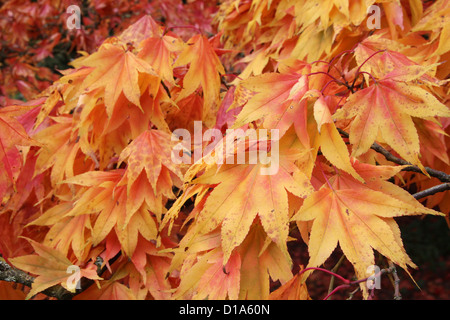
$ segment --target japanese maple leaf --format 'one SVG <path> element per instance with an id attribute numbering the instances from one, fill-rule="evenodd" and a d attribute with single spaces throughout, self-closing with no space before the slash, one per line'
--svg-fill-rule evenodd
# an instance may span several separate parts
<path id="1" fill-rule="evenodd" d="M 241 276 L 239 299 L 258 300 L 268 299 L 270 292 L 270 278 L 274 281 L 279 281 L 283 285 L 292 278 L 291 265 L 291 259 L 285 255 L 279 247 L 273 242 L 269 241 L 263 229 L 259 220 L 256 220 L 244 241 L 238 248 L 238 252 L 241 258 L 241 261 L 240 278 Z"/>
<path id="2" fill-rule="evenodd" d="M 366 88 L 351 95 L 341 109 L 334 114 L 333 119 L 352 119 L 350 130 L 350 142 L 353 148 L 352 155 L 356 157 L 366 152 L 377 138 L 378 135 L 403 158 L 413 164 L 421 166 L 419 159 L 420 146 L 418 134 L 411 117 L 427 118 L 437 116 L 450 117 L 450 110 L 436 99 L 431 93 L 413 84 L 407 84 L 390 80 L 380 80 Z"/>
<path id="3" fill-rule="evenodd" d="M 95 220 L 89 241 L 95 246 L 105 239 L 113 229 L 125 253 L 131 257 L 136 247 L 139 234 L 148 240 L 156 240 L 157 232 L 156 222 L 151 215 L 151 211 L 160 217 L 163 211 L 163 198 L 155 196 L 149 182 L 142 173 L 128 192 L 125 184 L 127 171 L 121 169 L 109 171 L 94 171 L 81 174 L 66 180 L 65 183 L 86 187 L 80 191 L 72 208 L 66 211 L 63 217 L 75 217 L 88 214 Z"/>
<path id="4" fill-rule="evenodd" d="M 2 198 L 9 185 L 15 186 L 15 179 L 17 179 L 22 163 L 22 157 L 16 146 L 26 146 L 37 145 L 37 142 L 33 140 L 29 137 L 21 123 L 15 118 L 29 110 L 18 106 L 0 108 L 0 191 L 0 199 Z"/>
<path id="5" fill-rule="evenodd" d="M 444 54 L 450 50 L 448 39 L 450 32 L 450 26 L 449 19 L 450 13 L 449 4 L 447 0 L 433 2 L 431 6 L 427 8 L 427 9 L 424 15 L 412 29 L 413 32 L 421 31 L 438 30 L 442 30 L 438 34 L 439 36 L 438 47 L 434 53 L 434 55 L 438 56 Z"/>
<path id="6" fill-rule="evenodd" d="M 75 266 L 67 257 L 57 250 L 43 245 L 30 239 L 29 241 L 35 250 L 36 254 L 18 257 L 10 259 L 10 262 L 16 267 L 27 272 L 37 275 L 27 296 L 28 299 L 50 287 L 55 285 L 60 284 L 67 289 L 74 291 L 75 289 L 68 286 L 70 278 L 74 275 L 69 271 Z M 97 280 L 101 279 L 97 274 L 95 265 L 91 264 L 85 268 L 80 268 L 79 276 Z"/>
<path id="7" fill-rule="evenodd" d="M 174 67 L 182 66 L 190 63 L 190 67 L 183 80 L 183 88 L 177 99 L 178 101 L 195 92 L 201 86 L 203 91 L 204 105 L 204 115 L 207 115 L 213 106 L 218 105 L 218 101 L 220 90 L 220 75 L 226 73 L 220 61 L 213 48 L 206 37 L 201 35 L 194 35 L 188 42 L 184 51 L 180 54 L 175 62 Z"/>
<path id="8" fill-rule="evenodd" d="M 159 300 L 168 300 L 172 296 L 170 281 L 167 276 L 169 272 L 170 262 L 172 258 L 172 254 L 168 252 L 161 252 L 163 248 L 160 244 L 159 248 L 151 242 L 139 238 L 138 244 L 134 253 L 131 259 L 137 272 L 142 276 L 142 281 L 154 299 Z"/>
<path id="9" fill-rule="evenodd" d="M 64 202 L 52 207 L 46 211 L 35 220 L 28 225 L 48 226 L 49 229 L 42 244 L 56 249 L 66 256 L 71 248 L 75 256 L 81 261 L 82 261 L 89 248 L 90 238 L 90 233 L 87 231 L 92 229 L 89 215 L 70 216 L 66 216 L 73 206 L 73 202 Z"/>
<path id="10" fill-rule="evenodd" d="M 366 277 L 366 271 L 369 266 L 374 264 L 374 249 L 406 270 L 407 266 L 415 266 L 406 253 L 403 247 L 399 229 L 393 217 L 427 214 L 439 215 L 439 213 L 423 206 L 410 195 L 406 196 L 392 184 L 384 181 L 397 172 L 402 168 L 384 167 L 379 168 L 371 165 L 363 165 L 355 167 L 358 172 L 368 183 L 362 183 L 342 172 L 329 178 L 323 186 L 305 199 L 299 211 L 293 216 L 292 220 L 303 221 L 312 221 L 308 249 L 310 256 L 308 267 L 317 267 L 324 263 L 339 243 L 343 252 L 354 267 L 358 278 Z"/>
<path id="11" fill-rule="evenodd" d="M 221 224 L 222 240 L 224 255 L 224 261 L 226 262 L 234 248 L 244 240 L 254 219 L 259 216 L 262 224 L 269 237 L 287 254 L 286 242 L 288 235 L 289 208 L 288 203 L 288 191 L 299 197 L 304 197 L 311 192 L 312 188 L 307 177 L 294 164 L 289 158 L 289 152 L 281 150 L 278 172 L 271 174 L 262 174 L 262 170 L 267 169 L 267 166 L 262 164 L 223 164 L 219 169 L 212 167 L 200 177 L 193 181 L 193 183 L 216 185 L 207 199 L 203 209 L 196 218 L 196 228 L 201 233 L 212 231 Z"/>
<path id="12" fill-rule="evenodd" d="M 404 49 L 404 46 L 393 40 L 384 38 L 379 35 L 374 35 L 362 41 L 355 49 L 355 59 L 361 71 L 368 72 L 377 78 L 382 78 L 386 79 L 393 78 L 398 81 L 411 81 L 419 78 L 422 82 L 435 85 L 439 84 L 438 80 L 430 75 L 437 65 L 428 63 L 418 64 L 403 54 L 397 51 Z"/>
<path id="13" fill-rule="evenodd" d="M 79 294 L 74 297 L 75 300 L 137 300 L 137 298 L 133 291 L 127 286 L 123 284 L 120 280 L 128 276 L 127 268 L 122 267 L 115 271 L 111 277 L 107 280 L 99 281 L 99 286 L 91 286 Z"/>
<path id="14" fill-rule="evenodd" d="M 92 72 L 84 79 L 82 86 L 90 90 L 98 88 L 104 88 L 105 92 L 105 103 L 109 117 L 122 91 L 128 101 L 141 108 L 140 100 L 141 92 L 139 78 L 139 74 L 145 74 L 150 75 L 155 82 L 154 87 L 156 87 L 159 83 L 158 77 L 149 64 L 132 53 L 119 46 L 106 43 L 96 52 L 82 60 L 82 65 L 93 68 Z"/>
<path id="15" fill-rule="evenodd" d="M 274 291 L 270 293 L 269 298 L 271 300 L 309 300 L 311 299 L 308 292 L 304 277 L 296 274 L 293 278 Z"/>
<path id="16" fill-rule="evenodd" d="M 195 300 L 207 298 L 213 300 L 223 300 L 227 298 L 234 300 L 238 299 L 239 294 L 240 274 L 241 261 L 238 253 L 233 253 L 224 266 L 223 261 L 223 254 L 219 247 L 212 250 L 195 258 L 193 265 L 186 269 L 185 273 L 181 277 L 181 282 L 172 298 L 177 299 L 181 298 L 185 299 L 188 297 Z"/>
<path id="17" fill-rule="evenodd" d="M 78 131 L 73 129 L 72 122 L 72 118 L 66 116 L 52 117 L 53 124 L 35 134 L 33 138 L 40 142 L 44 146 L 37 152 L 38 156 L 36 162 L 36 174 L 40 174 L 47 170 L 51 172 L 50 176 L 52 184 L 55 188 L 60 188 L 58 184 L 65 178 L 73 177 L 76 171 L 77 155 L 79 155 L 80 145 L 77 140 Z M 89 165 L 90 161 L 83 162 Z"/>
<path id="18" fill-rule="evenodd" d="M 137 298 L 130 288 L 114 279 L 100 282 L 100 289 L 95 286 L 91 286 L 86 290 L 74 297 L 74 300 L 124 300 L 128 301 L 133 300 L 138 300 Z"/>
<path id="19" fill-rule="evenodd" d="M 175 178 L 182 179 L 183 175 L 180 169 L 172 160 L 172 149 L 174 145 L 169 134 L 159 130 L 151 130 L 145 131 L 129 144 L 121 153 L 119 159 L 119 163 L 127 160 L 127 169 L 128 191 L 136 179 L 144 171 L 155 193 L 158 194 L 163 190 L 158 190 L 157 185 L 159 177 L 172 173 Z M 171 196 L 173 192 L 167 190 L 164 195 Z"/>
<path id="20" fill-rule="evenodd" d="M 119 39 L 126 43 L 132 43 L 136 46 L 138 46 L 140 42 L 147 38 L 160 36 L 162 32 L 162 27 L 149 15 L 145 15 L 137 21 L 126 29 L 119 35 Z"/>
<path id="21" fill-rule="evenodd" d="M 327 103 L 324 97 L 319 92 L 319 97 L 314 104 L 314 117 L 317 123 L 319 138 L 318 144 L 319 143 L 323 154 L 330 162 L 338 168 L 344 170 L 358 180 L 363 182 L 363 180 L 352 166 L 346 145 L 339 133 L 334 123 Z"/>
<path id="22" fill-rule="evenodd" d="M 164 80 L 174 85 L 173 70 L 173 64 L 176 51 L 181 51 L 181 43 L 179 39 L 167 35 L 162 37 L 151 37 L 142 41 L 140 50 L 137 56 L 146 61 L 152 66 L 157 74 Z"/>
<path id="23" fill-rule="evenodd" d="M 238 102 L 233 104 L 231 108 L 243 106 L 242 110 L 238 115 L 232 128 L 239 128 L 246 124 L 256 120 L 263 119 L 263 127 L 280 130 L 279 135 L 282 136 L 289 128 L 293 123 L 297 126 L 301 126 L 300 122 L 302 119 L 301 114 L 306 105 L 306 101 L 300 101 L 303 95 L 308 89 L 308 81 L 306 77 L 295 73 L 290 74 L 268 73 L 245 80 L 238 85 L 246 90 L 236 90 L 236 95 L 235 100 Z"/>

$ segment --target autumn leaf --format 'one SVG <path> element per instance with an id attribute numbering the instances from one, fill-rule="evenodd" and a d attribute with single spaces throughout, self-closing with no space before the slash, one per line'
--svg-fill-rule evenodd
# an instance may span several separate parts
<path id="1" fill-rule="evenodd" d="M 160 36 L 163 28 L 149 15 L 144 15 L 137 21 L 130 26 L 119 35 L 119 39 L 126 43 L 132 43 L 137 47 L 143 40 L 148 38 Z"/>
<path id="2" fill-rule="evenodd" d="M 21 123 L 16 118 L 28 111 L 28 108 L 17 106 L 11 106 L 0 109 L 0 192 L 0 199 L 2 199 L 9 186 L 15 188 L 16 180 L 20 171 L 23 162 L 21 154 L 17 147 L 22 146 L 26 146 L 39 145 L 38 142 L 30 138 Z"/>
<path id="3" fill-rule="evenodd" d="M 299 197 L 306 197 L 312 190 L 307 177 L 288 159 L 289 151 L 280 150 L 280 157 L 278 169 L 274 174 L 266 174 L 262 172 L 268 169 L 267 165 L 260 164 L 223 164 L 218 170 L 213 167 L 192 182 L 196 184 L 216 185 L 207 199 L 204 207 L 196 218 L 195 226 L 199 232 L 206 233 L 213 230 L 221 224 L 224 261 L 228 259 L 233 249 L 243 241 L 254 219 L 259 216 L 264 229 L 272 240 L 277 244 L 287 256 L 287 244 L 289 212 L 287 195 L 288 191 Z"/>
<path id="4" fill-rule="evenodd" d="M 426 118 L 436 116 L 450 117 L 450 110 L 435 98 L 431 93 L 415 85 L 402 83 L 391 80 L 380 80 L 366 88 L 356 92 L 349 97 L 344 105 L 333 115 L 333 119 L 353 119 L 350 128 L 350 142 L 352 146 L 352 156 L 356 157 L 366 152 L 377 139 L 378 135 L 407 161 L 416 165 L 421 165 L 419 158 L 420 147 L 418 134 L 413 122 L 412 117 Z"/>
<path id="5" fill-rule="evenodd" d="M 77 140 L 77 131 L 73 129 L 72 119 L 68 117 L 63 116 L 53 118 L 53 124 L 35 134 L 33 138 L 43 145 L 37 153 L 36 166 L 35 170 L 37 175 L 49 170 L 52 184 L 57 190 L 60 186 L 57 184 L 61 182 L 66 178 L 71 178 L 76 174 L 77 170 L 76 160 L 80 155 L 80 144 Z M 88 167 L 93 162 L 87 161 L 83 169 Z"/>
<path id="6" fill-rule="evenodd" d="M 313 220 L 308 246 L 310 257 L 308 267 L 317 267 L 323 264 L 336 247 L 338 243 L 346 256 L 354 266 L 358 278 L 364 278 L 368 267 L 374 264 L 374 249 L 406 270 L 407 266 L 415 266 L 406 253 L 401 241 L 399 228 L 393 218 L 401 216 L 427 214 L 442 215 L 435 211 L 424 207 L 418 202 L 398 194 L 397 190 L 386 193 L 383 191 L 390 185 L 386 181 L 381 188 L 374 187 L 391 175 L 395 172 L 387 167 L 375 170 L 379 175 L 375 176 L 374 171 L 369 173 L 367 164 L 363 169 L 363 176 L 368 181 L 372 181 L 370 185 L 364 184 L 343 173 L 329 177 L 327 182 L 319 189 L 305 199 L 303 205 L 291 220 L 298 221 L 308 221 Z"/>
<path id="7" fill-rule="evenodd" d="M 137 182 L 127 194 L 127 185 L 121 182 L 126 172 L 122 169 L 107 172 L 99 171 L 87 172 L 66 180 L 65 183 L 81 186 L 90 188 L 81 191 L 74 206 L 63 215 L 74 217 L 89 214 L 93 216 L 95 221 L 92 228 L 90 241 L 95 246 L 104 240 L 113 229 L 115 232 L 126 254 L 132 256 L 137 245 L 139 234 L 148 240 L 156 240 L 157 234 L 157 226 L 151 212 L 161 215 L 163 210 L 161 197 L 155 196 L 147 179 L 141 175 L 137 178 Z"/>
<path id="8" fill-rule="evenodd" d="M 136 178 L 144 171 L 156 195 L 164 190 L 157 188 L 157 183 L 160 177 L 172 173 L 175 178 L 182 179 L 183 175 L 180 168 L 172 160 L 172 149 L 174 145 L 169 134 L 158 130 L 146 130 L 128 145 L 121 153 L 119 159 L 119 164 L 126 160 L 127 164 L 128 193 Z M 167 190 L 163 193 L 167 196 L 172 196 L 172 190 Z"/>
<path id="9" fill-rule="evenodd" d="M 166 35 L 161 37 L 151 37 L 147 38 L 141 42 L 141 47 L 137 56 L 138 57 L 148 62 L 162 79 L 172 84 L 175 83 L 173 75 L 173 64 L 176 56 L 175 53 L 182 50 L 182 44 L 180 40 L 171 36 Z"/>
<path id="10" fill-rule="evenodd" d="M 271 242 L 263 230 L 260 223 L 253 224 L 245 240 L 239 248 L 239 252 L 242 263 L 240 272 L 241 278 L 239 300 L 264 300 L 269 298 L 270 290 L 270 284 L 269 279 L 280 282 L 283 285 L 292 278 L 291 263 L 280 249 L 275 243 Z"/>
<path id="11" fill-rule="evenodd" d="M 236 102 L 229 108 L 244 107 L 238 115 L 232 128 L 239 128 L 246 124 L 256 120 L 262 119 L 264 127 L 279 130 L 280 137 L 288 130 L 291 125 L 301 126 L 301 117 L 299 116 L 306 107 L 306 102 L 301 100 L 302 96 L 308 89 L 308 82 L 307 77 L 295 73 L 289 74 L 268 73 L 245 80 L 238 85 L 246 90 L 237 90 L 235 98 Z"/>
<path id="12" fill-rule="evenodd" d="M 92 72 L 84 79 L 82 86 L 90 90 L 98 88 L 104 88 L 105 92 L 105 103 L 108 115 L 111 115 L 119 96 L 123 92 L 128 101 L 141 108 L 140 99 L 141 93 L 139 83 L 139 74 L 145 74 L 153 76 L 152 81 L 154 81 L 154 88 L 159 82 L 158 77 L 148 63 L 141 59 L 131 52 L 120 47 L 110 44 L 104 44 L 99 50 L 80 62 L 84 66 L 92 68 Z"/>
<path id="13" fill-rule="evenodd" d="M 269 300 L 309 300 L 311 299 L 308 293 L 307 287 L 303 277 L 296 274 L 293 278 L 274 291 L 269 294 Z"/>
<path id="14" fill-rule="evenodd" d="M 35 241 L 29 240 L 37 255 L 30 255 L 18 257 L 10 259 L 10 262 L 16 267 L 27 272 L 37 275 L 37 276 L 32 285 L 32 290 L 27 294 L 27 299 L 29 299 L 38 293 L 54 285 L 61 284 L 64 288 L 74 290 L 75 288 L 68 287 L 69 278 L 74 276 L 71 272 L 68 272 L 69 268 L 74 266 L 72 262 L 67 259 L 65 255 L 58 251 L 45 246 Z M 96 272 L 96 266 L 93 264 L 85 268 L 80 268 L 80 278 L 83 277 L 94 280 L 100 280 Z"/>
<path id="15" fill-rule="evenodd" d="M 196 35 L 189 40 L 185 49 L 180 54 L 175 62 L 174 67 L 190 64 L 189 69 L 183 79 L 183 88 L 176 100 L 179 101 L 195 92 L 201 86 L 203 92 L 204 103 L 203 112 L 205 117 L 214 105 L 219 105 L 218 101 L 220 89 L 220 75 L 225 74 L 225 71 L 213 48 L 206 37 L 201 35 Z"/>
<path id="16" fill-rule="evenodd" d="M 60 15 L 60 1 L 5 0 L 0 8 L 2 34 L 0 68 L 0 252 L 6 263 L 31 274 L 35 280 L 31 292 L 0 284 L 0 295 L 45 300 L 48 287 L 68 287 L 74 269 L 96 283 L 73 292 L 73 299 L 143 300 L 198 299 L 309 299 L 314 287 L 307 277 L 319 266 L 325 269 L 338 245 L 355 270 L 356 281 L 345 281 L 327 296 L 359 282 L 363 298 L 369 298 L 366 282 L 368 268 L 385 260 L 405 269 L 416 266 L 405 250 L 397 217 L 447 214 L 450 210 L 448 175 L 450 134 L 449 87 L 450 45 L 449 0 L 426 1 L 414 0 L 330 0 L 318 1 L 266 0 L 192 1 L 164 0 L 119 2 L 112 11 L 105 0 L 83 2 L 82 27 L 70 31 L 70 12 Z M 297 238 L 302 240 L 310 259 L 304 262 Z M 402 282 L 394 284 L 395 298 L 402 289 Z M 294 274 L 306 264 L 312 269 Z"/>
<path id="17" fill-rule="evenodd" d="M 108 280 L 99 280 L 99 287 L 95 286 L 91 286 L 84 291 L 80 294 L 74 297 L 74 300 L 137 300 L 136 296 L 130 288 L 122 283 L 120 281 L 128 275 L 128 273 L 125 266 L 121 266 Z"/>
<path id="18" fill-rule="evenodd" d="M 188 268 L 183 276 L 183 279 L 172 298 L 177 299 L 189 297 L 195 300 L 209 299 L 212 300 L 222 300 L 228 298 L 232 300 L 236 300 L 239 294 L 240 274 L 241 263 L 239 254 L 233 253 L 226 264 L 223 263 L 223 254 L 219 247 L 197 257 L 196 261 Z"/>
<path id="19" fill-rule="evenodd" d="M 346 144 L 345 143 L 339 133 L 332 119 L 331 113 L 324 97 L 321 94 L 314 104 L 314 117 L 317 123 L 319 135 L 319 142 L 322 153 L 330 162 L 338 168 L 344 170 L 350 174 L 356 179 L 362 182 L 365 182 L 363 180 L 355 170 L 352 165 Z"/>
<path id="20" fill-rule="evenodd" d="M 135 268 L 139 273 L 146 288 L 155 300 L 165 300 L 170 299 L 173 291 L 169 280 L 167 276 L 170 272 L 169 271 L 172 255 L 166 252 L 162 252 L 164 245 L 157 247 L 154 243 L 147 241 L 140 237 L 135 251 L 131 259 Z"/>

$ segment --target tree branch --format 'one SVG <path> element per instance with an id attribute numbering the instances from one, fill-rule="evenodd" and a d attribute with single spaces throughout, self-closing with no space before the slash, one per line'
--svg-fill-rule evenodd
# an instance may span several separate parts
<path id="1" fill-rule="evenodd" d="M 31 288 L 35 279 L 36 278 L 21 270 L 15 268 L 11 266 L 0 256 L 0 280 L 21 284 Z M 71 292 L 66 289 L 60 285 L 56 285 L 49 288 L 41 292 L 49 297 L 53 297 L 59 300 L 70 300 L 76 295 L 90 287 L 94 282 L 93 280 L 85 278 L 80 279 L 81 283 L 81 289 L 76 292 Z M 100 277 L 106 270 L 106 265 L 102 269 L 103 260 L 99 256 L 94 263 L 97 267 L 97 273 Z M 109 260 L 109 264 L 114 263 L 121 255 L 120 251 L 116 256 Z"/>
<path id="2" fill-rule="evenodd" d="M 371 149 L 383 155 L 387 160 L 395 163 L 400 165 L 404 165 L 408 166 L 401 170 L 403 171 L 408 171 L 415 172 L 423 174 L 422 170 L 417 166 L 413 165 L 410 163 L 393 155 L 376 142 L 372 144 Z M 438 170 L 433 169 L 428 167 L 425 167 L 426 172 L 432 177 L 438 178 L 441 182 L 450 182 L 450 175 Z M 347 138 L 349 137 L 349 134 L 343 130 L 339 128 L 337 128 L 340 134 Z"/>
<path id="3" fill-rule="evenodd" d="M 30 275 L 25 272 L 15 268 L 11 266 L 2 259 L 0 259 L 0 280 L 17 283 L 24 285 L 28 287 L 31 287 L 35 279 L 34 277 Z M 60 285 L 56 285 L 46 289 L 42 293 L 50 297 L 56 298 L 60 300 L 64 300 L 71 299 L 75 295 Z"/>
<path id="4" fill-rule="evenodd" d="M 442 183 L 444 184 L 437 185 L 425 190 L 418 192 L 414 194 L 413 195 L 415 199 L 419 199 L 441 192 L 448 190 L 450 190 L 450 183 Z"/>

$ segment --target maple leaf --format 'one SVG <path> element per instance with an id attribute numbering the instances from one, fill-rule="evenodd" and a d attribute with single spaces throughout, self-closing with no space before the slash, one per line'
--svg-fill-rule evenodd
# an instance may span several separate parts
<path id="1" fill-rule="evenodd" d="M 119 39 L 126 43 L 132 43 L 136 46 L 140 44 L 144 40 L 152 37 L 156 37 L 161 35 L 162 31 L 162 27 L 149 15 L 145 15 L 130 26 L 119 35 Z"/>
<path id="2" fill-rule="evenodd" d="M 90 248 L 89 232 L 87 231 L 92 229 L 91 223 L 89 215 L 80 215 L 75 217 L 71 216 L 66 216 L 69 211 L 73 208 L 73 204 L 70 202 L 64 202 L 52 207 L 46 211 L 35 220 L 27 225 L 48 226 L 50 228 L 41 244 L 56 249 L 63 254 L 67 255 L 70 248 L 79 261 L 83 261 Z"/>
<path id="3" fill-rule="evenodd" d="M 145 286 L 154 299 L 159 300 L 165 300 L 170 299 L 172 292 L 170 282 L 168 278 L 169 271 L 172 254 L 166 252 L 162 252 L 164 245 L 157 248 L 156 245 L 151 242 L 147 241 L 140 237 L 135 251 L 131 259 L 136 269 L 139 273 Z"/>
<path id="4" fill-rule="evenodd" d="M 144 170 L 147 177 L 156 195 L 162 192 L 167 196 L 173 196 L 171 190 L 164 190 L 156 187 L 160 176 L 164 176 L 171 172 L 175 178 L 182 179 L 183 177 L 180 167 L 173 163 L 172 158 L 172 149 L 174 145 L 169 134 L 158 130 L 147 130 L 143 132 L 124 149 L 120 155 L 119 160 L 119 164 L 127 159 L 127 170 L 128 192 L 134 182 Z"/>
<path id="5" fill-rule="evenodd" d="M 438 46 L 433 55 L 441 55 L 449 51 L 450 48 L 447 40 L 450 32 L 449 14 L 450 12 L 447 0 L 440 0 L 435 2 L 429 7 L 428 7 L 423 16 L 411 30 L 415 32 L 420 31 L 434 31 L 435 35 L 433 36 L 432 40 L 436 40 L 433 38 L 439 38 Z M 440 30 L 440 32 L 436 32 L 436 30 Z"/>
<path id="6" fill-rule="evenodd" d="M 161 197 L 155 196 L 147 179 L 142 174 L 138 178 L 128 194 L 124 178 L 126 172 L 122 168 L 108 172 L 100 171 L 87 172 L 66 180 L 66 183 L 82 186 L 87 188 L 81 191 L 73 207 L 64 216 L 94 215 L 95 221 L 91 233 L 92 246 L 96 246 L 107 237 L 110 232 L 114 230 L 126 254 L 132 256 L 137 245 L 139 233 L 147 240 L 156 240 L 157 232 L 157 227 L 151 212 L 161 215 L 163 210 Z"/>
<path id="7" fill-rule="evenodd" d="M 177 299 L 189 297 L 193 299 L 199 300 L 207 298 L 213 300 L 222 300 L 228 298 L 233 300 L 237 299 L 239 294 L 240 272 L 241 263 L 239 254 L 233 253 L 226 264 L 223 263 L 223 254 L 219 247 L 197 257 L 195 262 L 190 265 L 182 275 L 181 282 L 172 298 Z"/>
<path id="8" fill-rule="evenodd" d="M 313 220 L 308 246 L 310 257 L 308 267 L 317 267 L 324 263 L 336 247 L 338 243 L 346 256 L 354 266 L 358 278 L 364 278 L 368 267 L 374 264 L 373 248 L 406 270 L 407 266 L 415 266 L 406 253 L 403 247 L 399 229 L 393 218 L 401 216 L 426 214 L 441 215 L 439 212 L 426 208 L 412 198 L 407 198 L 390 183 L 382 181 L 402 169 L 397 167 L 393 169 L 388 167 L 378 168 L 374 166 L 364 165 L 359 172 L 367 182 L 371 180 L 371 184 L 364 184 L 342 172 L 332 177 L 319 189 L 305 199 L 299 211 L 293 216 L 292 220 L 307 221 Z"/>
<path id="9" fill-rule="evenodd" d="M 352 175 L 356 179 L 363 182 L 363 180 L 352 166 L 346 145 L 339 133 L 332 119 L 331 113 L 324 97 L 320 93 L 319 97 L 314 104 L 314 117 L 317 123 L 319 135 L 319 141 L 320 147 L 323 154 L 330 162 L 338 168 L 344 170 Z"/>
<path id="10" fill-rule="evenodd" d="M 270 241 L 262 228 L 260 223 L 253 224 L 246 238 L 239 248 L 239 252 L 242 263 L 240 273 L 241 278 L 239 299 L 256 300 L 264 300 L 269 298 L 270 288 L 270 278 L 274 281 L 279 280 L 282 285 L 292 278 L 291 265 L 291 260 L 286 259 L 285 255 L 276 244 Z"/>
<path id="11" fill-rule="evenodd" d="M 131 52 L 125 50 L 121 47 L 106 43 L 96 52 L 82 60 L 81 65 L 92 68 L 92 72 L 84 79 L 82 86 L 90 90 L 98 88 L 104 88 L 105 92 L 105 103 L 109 117 L 121 93 L 123 93 L 128 100 L 135 105 L 141 108 L 140 100 L 141 92 L 139 84 L 139 74 L 145 74 L 150 75 L 153 82 L 153 87 L 159 87 L 159 78 L 150 65 L 145 61 L 139 58 Z"/>
<path id="12" fill-rule="evenodd" d="M 180 40 L 171 36 L 166 35 L 162 37 L 151 37 L 142 41 L 140 50 L 137 56 L 150 64 L 158 75 L 164 80 L 172 84 L 175 83 L 173 76 L 173 64 L 175 57 L 175 52 L 182 51 L 182 44 Z"/>
<path id="13" fill-rule="evenodd" d="M 264 174 L 262 170 L 267 170 L 267 165 L 260 164 L 222 164 L 219 170 L 213 166 L 198 178 L 193 181 L 194 184 L 201 184 L 216 185 L 207 199 L 203 209 L 196 217 L 195 226 L 199 232 L 206 233 L 211 231 L 221 224 L 222 236 L 222 244 L 225 263 L 229 257 L 233 249 L 243 241 L 256 216 L 260 217 L 264 229 L 272 240 L 279 245 L 283 252 L 288 256 L 286 244 L 288 233 L 289 210 L 288 205 L 288 191 L 299 197 L 304 197 L 312 191 L 308 178 L 295 166 L 289 157 L 292 150 L 286 147 L 280 150 L 278 171 L 274 174 Z"/>
<path id="14" fill-rule="evenodd" d="M 377 78 L 392 79 L 399 81 L 406 81 L 419 80 L 424 83 L 435 85 L 444 84 L 432 76 L 435 71 L 437 64 L 432 64 L 423 62 L 423 65 L 416 63 L 405 55 L 398 51 L 405 50 L 405 46 L 393 40 L 381 37 L 381 35 L 374 35 L 363 40 L 355 49 L 355 59 L 361 71 L 368 72 Z"/>
<path id="15" fill-rule="evenodd" d="M 311 299 L 308 293 L 307 287 L 304 281 L 303 276 L 296 274 L 293 278 L 274 291 L 269 294 L 269 300 L 309 300 Z"/>
<path id="16" fill-rule="evenodd" d="M 201 96 L 196 94 L 192 94 L 177 102 L 177 104 L 171 105 L 173 104 L 168 105 L 166 110 L 165 119 L 171 130 L 175 130 L 181 128 L 186 128 L 189 132 L 194 133 L 194 121 L 202 121 L 203 107 L 203 100 Z"/>
<path id="17" fill-rule="evenodd" d="M 2 169 L 0 172 L 0 198 L 1 200 L 9 185 L 15 186 L 15 180 L 17 179 L 22 163 L 22 158 L 19 151 L 15 146 L 27 146 L 38 145 L 38 143 L 29 137 L 21 123 L 15 118 L 25 113 L 29 109 L 18 106 L 11 106 L 0 109 L 0 166 Z"/>
<path id="18" fill-rule="evenodd" d="M 306 106 L 306 102 L 299 100 L 308 89 L 308 78 L 296 73 L 290 74 L 268 73 L 250 78 L 240 82 L 239 86 L 244 89 L 237 90 L 235 101 L 230 109 L 243 106 L 242 110 L 238 115 L 232 128 L 239 128 L 246 124 L 256 120 L 263 119 L 263 124 L 265 128 L 278 129 L 280 137 L 287 131 L 292 124 L 296 126 L 301 126 L 301 119 L 300 115 Z"/>
<path id="19" fill-rule="evenodd" d="M 218 105 L 218 101 L 220 90 L 220 75 L 226 73 L 213 48 L 206 37 L 201 35 L 194 35 L 188 42 L 186 47 L 180 54 L 175 62 L 174 67 L 182 66 L 190 63 L 190 67 L 183 80 L 183 88 L 176 100 L 179 101 L 196 91 L 201 86 L 203 90 L 204 105 L 203 110 L 203 115 L 206 116 L 214 105 Z"/>
<path id="20" fill-rule="evenodd" d="M 435 98 L 431 93 L 415 85 L 402 83 L 391 80 L 380 80 L 366 88 L 351 95 L 343 106 L 333 115 L 333 119 L 353 119 L 350 128 L 350 142 L 353 146 L 352 155 L 356 157 L 366 152 L 377 138 L 378 134 L 401 156 L 410 163 L 421 166 L 419 159 L 420 146 L 418 134 L 411 117 L 427 118 L 437 116 L 449 117 L 450 113 L 449 109 Z"/>
<path id="21" fill-rule="evenodd" d="M 128 275 L 128 272 L 125 266 L 120 266 L 108 280 L 103 280 L 99 281 L 99 287 L 95 286 L 91 286 L 79 294 L 74 297 L 74 300 L 137 300 L 136 296 L 131 289 L 122 283 L 120 281 Z"/>
<path id="22" fill-rule="evenodd" d="M 78 170 L 82 171 L 92 165 L 92 161 L 86 161 L 84 166 L 78 167 L 77 159 L 80 155 L 80 144 L 77 138 L 77 130 L 73 130 L 73 121 L 70 117 L 64 116 L 52 118 L 53 124 L 35 134 L 33 138 L 42 145 L 37 154 L 35 174 L 38 175 L 50 169 L 50 178 L 53 186 L 57 189 L 61 186 L 57 185 L 65 179 L 63 178 L 69 178 L 74 176 Z"/>
<path id="23" fill-rule="evenodd" d="M 66 258 L 67 257 L 60 252 L 43 245 L 30 239 L 29 241 L 35 250 L 36 254 L 18 257 L 9 259 L 12 264 L 16 267 L 27 272 L 37 275 L 36 279 L 33 282 L 32 287 L 26 298 L 29 299 L 38 293 L 54 285 L 61 284 L 65 289 L 70 289 L 74 292 L 75 288 L 68 287 L 68 281 L 71 276 L 72 278 L 72 273 L 68 272 L 69 268 L 74 266 L 72 262 Z M 96 272 L 97 267 L 92 264 L 84 268 L 80 268 L 80 277 L 83 277 L 94 280 L 99 280 L 101 279 Z"/>

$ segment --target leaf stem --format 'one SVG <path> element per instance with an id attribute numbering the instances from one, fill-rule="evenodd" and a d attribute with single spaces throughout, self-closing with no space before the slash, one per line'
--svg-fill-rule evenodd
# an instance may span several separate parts
<path id="1" fill-rule="evenodd" d="M 322 74 L 326 75 L 333 79 L 337 84 L 342 85 L 343 83 L 330 74 L 326 72 L 321 71 L 317 71 L 317 72 L 310 73 L 305 76 L 308 76 Z"/>
<path id="2" fill-rule="evenodd" d="M 332 272 L 336 273 L 341 265 L 345 258 L 345 256 L 343 253 L 339 260 L 336 264 L 331 270 Z M 328 292 L 329 295 L 332 291 L 333 290 L 335 277 L 333 275 L 330 280 Z"/>
<path id="3" fill-rule="evenodd" d="M 306 272 L 306 271 L 315 270 L 321 271 L 329 274 L 339 279 L 345 283 L 348 284 L 352 283 L 349 280 L 344 278 L 336 273 L 326 269 L 317 267 L 308 267 L 299 272 L 299 276 Z"/>

